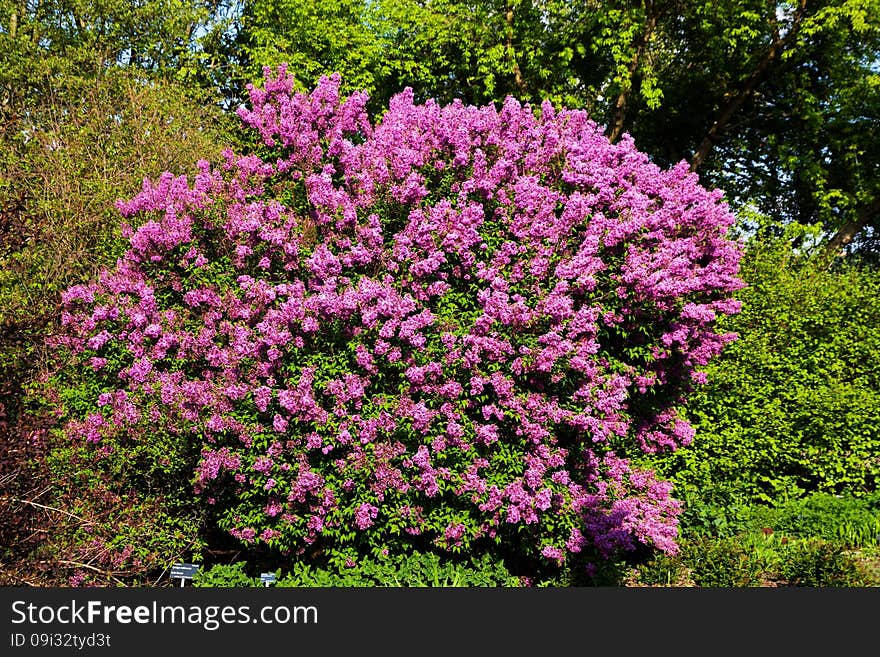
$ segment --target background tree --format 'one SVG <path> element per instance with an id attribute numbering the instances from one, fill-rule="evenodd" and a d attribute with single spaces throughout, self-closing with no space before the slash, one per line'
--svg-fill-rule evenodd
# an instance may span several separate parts
<path id="1" fill-rule="evenodd" d="M 729 198 L 740 208 L 750 205 L 777 219 L 823 226 L 828 242 L 828 252 L 832 255 L 855 240 L 862 249 L 870 247 L 871 225 L 877 219 L 880 176 L 875 135 L 880 117 L 878 58 L 880 51 L 880 4 L 847 2 L 747 3 L 680 3 L 658 17 L 647 59 L 656 63 L 645 75 L 637 65 L 633 70 L 634 80 L 649 79 L 657 87 L 656 97 L 636 96 L 626 105 L 632 109 L 623 120 L 624 127 L 659 162 L 670 163 L 685 157 L 706 182 L 726 189 Z M 619 125 L 615 120 L 610 135 L 615 136 Z"/>
<path id="2" fill-rule="evenodd" d="M 27 389 L 45 365 L 45 339 L 57 330 L 61 289 L 85 279 L 118 256 L 116 198 L 137 192 L 143 178 L 167 167 L 190 163 L 192 151 L 212 152 L 225 126 L 212 95 L 177 82 L 185 78 L 196 28 L 208 10 L 196 3 L 164 2 L 137 3 L 41 2 L 4 2 L 0 4 L 0 210 L 0 429 L 3 433 L 3 457 L 0 461 L 0 513 L 4 563 L 27 554 L 47 538 L 52 522 L 71 517 L 41 507 L 47 489 L 67 482 L 48 482 L 38 417 L 22 412 Z"/>

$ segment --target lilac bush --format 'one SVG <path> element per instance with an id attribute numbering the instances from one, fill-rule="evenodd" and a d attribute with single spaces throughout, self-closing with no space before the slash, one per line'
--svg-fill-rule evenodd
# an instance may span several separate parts
<path id="1" fill-rule="evenodd" d="M 727 236 L 733 217 L 718 191 L 706 191 L 684 163 L 664 172 L 626 138 L 612 145 L 584 112 L 524 106 L 510 97 L 500 108 L 415 103 L 410 90 L 397 95 L 374 124 L 365 113 L 366 94 L 339 98 L 339 76 L 323 78 L 311 94 L 292 93 L 292 80 L 283 67 L 250 90 L 250 106 L 238 111 L 245 126 L 258 132 L 263 145 L 250 155 L 227 152 L 217 167 L 201 160 L 193 180 L 165 173 L 118 209 L 139 227 L 127 229 L 130 246 L 114 270 L 63 295 L 67 345 L 93 381 L 83 402 L 65 416 L 66 439 L 110 454 L 160 434 L 174 436 L 195 449 L 191 488 L 233 537 L 296 556 L 319 549 L 350 562 L 358 553 L 400 551 L 417 544 L 454 552 L 505 549 L 555 565 L 612 556 L 641 547 L 675 552 L 679 505 L 667 483 L 631 465 L 632 454 L 672 450 L 691 441 L 693 430 L 677 414 L 705 364 L 736 336 L 712 330 L 718 315 L 737 312 L 739 245 Z"/>

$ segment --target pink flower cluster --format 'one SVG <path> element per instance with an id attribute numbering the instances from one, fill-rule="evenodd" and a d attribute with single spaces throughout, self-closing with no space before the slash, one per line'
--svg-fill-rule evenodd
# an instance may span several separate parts
<path id="1" fill-rule="evenodd" d="M 604 556 L 643 545 L 674 552 L 678 506 L 668 486 L 616 455 L 673 449 L 690 441 L 694 432 L 675 412 L 703 376 L 699 370 L 735 336 L 714 331 L 717 316 L 737 312 L 739 246 L 726 235 L 733 219 L 718 191 L 706 191 L 684 164 L 661 171 L 626 138 L 612 146 L 586 114 L 543 105 L 539 112 L 510 98 L 499 108 L 415 103 L 409 90 L 395 97 L 376 126 L 367 119 L 364 94 L 339 98 L 339 77 L 323 78 L 312 94 L 296 94 L 284 68 L 250 93 L 251 107 L 238 112 L 245 124 L 258 132 L 273 158 L 227 153 L 220 167 L 202 161 L 193 182 L 165 173 L 118 209 L 141 220 L 115 270 L 65 293 L 63 318 L 73 348 L 105 386 L 92 414 L 68 422 L 69 436 L 97 443 L 117 439 L 144 423 L 189 436 L 201 455 L 194 479 L 198 493 L 231 501 L 222 521 L 233 536 L 297 549 L 319 540 L 340 549 L 364 537 L 379 543 L 420 535 L 451 549 L 465 549 L 481 540 L 500 541 L 516 525 L 529 554 L 557 563 L 589 549 Z"/>

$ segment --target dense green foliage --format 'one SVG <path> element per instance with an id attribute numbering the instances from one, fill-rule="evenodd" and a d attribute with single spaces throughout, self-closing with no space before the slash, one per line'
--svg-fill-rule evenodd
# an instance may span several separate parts
<path id="1" fill-rule="evenodd" d="M 877 494 L 859 498 L 816 493 L 775 507 L 731 504 L 723 509 L 726 513 L 720 515 L 717 508 L 706 508 L 694 514 L 680 554 L 675 556 L 658 555 L 623 571 L 620 579 L 636 585 L 732 587 L 792 585 L 817 587 L 838 586 L 877 586 L 880 582 L 880 499 Z"/>
<path id="2" fill-rule="evenodd" d="M 209 154 L 218 152 L 216 116 L 181 94 L 179 88 L 158 82 L 149 86 L 120 72 L 93 80 L 68 80 L 65 85 L 54 88 L 39 117 L 22 118 L 11 123 L 0 156 L 0 215 L 8 232 L 0 253 L 0 325 L 8 326 L 29 318 L 32 326 L 54 312 L 60 290 L 89 277 L 120 255 L 115 233 L 119 220 L 113 203 L 124 194 L 134 194 L 145 177 L 162 167 L 189 165 L 194 149 Z"/>
<path id="3" fill-rule="evenodd" d="M 752 238 L 741 269 L 748 286 L 738 294 L 744 305 L 741 313 L 725 320 L 726 328 L 741 335 L 707 371 L 709 383 L 695 395 L 686 412 L 698 431 L 694 443 L 656 466 L 676 481 L 676 494 L 688 500 L 725 506 L 733 501 L 780 503 L 814 491 L 858 496 L 877 490 L 880 471 L 880 276 L 876 270 L 851 264 L 829 271 L 823 259 L 806 249 L 810 234 L 792 227 L 778 236 L 765 228 Z M 795 252 L 790 243 L 798 232 L 802 237 L 802 248 Z"/>

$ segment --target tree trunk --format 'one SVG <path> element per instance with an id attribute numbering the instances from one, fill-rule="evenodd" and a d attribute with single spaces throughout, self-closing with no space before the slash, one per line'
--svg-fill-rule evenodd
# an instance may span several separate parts
<path id="1" fill-rule="evenodd" d="M 880 215 L 880 196 L 869 204 L 860 208 L 854 220 L 845 223 L 835 233 L 824 248 L 824 257 L 829 264 L 850 244 L 861 231 Z"/>
<path id="2" fill-rule="evenodd" d="M 772 66 L 778 59 L 782 49 L 782 43 L 774 42 L 762 58 L 738 93 L 729 96 L 727 101 L 722 107 L 717 117 L 691 159 L 690 170 L 695 171 L 701 166 L 719 141 L 734 114 L 753 96 L 758 86 L 769 76 Z"/>
<path id="3" fill-rule="evenodd" d="M 513 45 L 513 27 L 514 9 L 512 4 L 508 3 L 506 9 L 506 40 L 505 45 L 507 57 L 509 57 L 512 64 L 512 68 L 516 87 L 519 93 L 524 96 L 526 91 L 523 77 Z"/>

